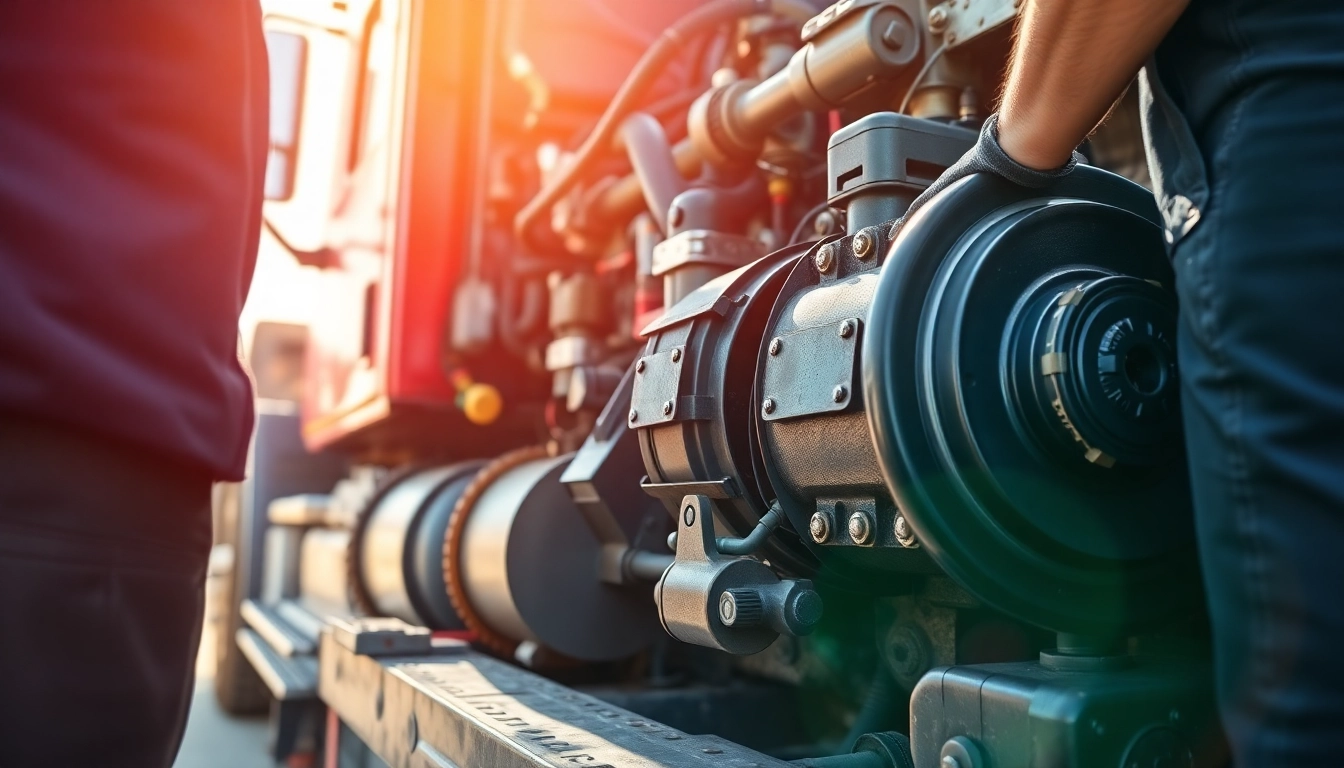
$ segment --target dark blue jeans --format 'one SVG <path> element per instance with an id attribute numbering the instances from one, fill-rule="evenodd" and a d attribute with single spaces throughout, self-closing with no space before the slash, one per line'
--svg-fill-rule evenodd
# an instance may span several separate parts
<path id="1" fill-rule="evenodd" d="M 1179 343 L 1183 405 L 1201 556 L 1213 627 L 1220 707 L 1238 766 L 1344 766 L 1344 3 L 1316 0 L 1193 2 L 1146 72 L 1150 151 L 1178 279 L 1181 308 Z"/>

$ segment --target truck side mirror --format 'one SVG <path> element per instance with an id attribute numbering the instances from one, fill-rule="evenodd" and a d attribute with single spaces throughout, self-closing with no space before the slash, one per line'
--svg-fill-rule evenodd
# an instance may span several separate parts
<path id="1" fill-rule="evenodd" d="M 293 194 L 297 161 L 299 132 L 302 109 L 308 41 L 302 34 L 269 30 L 265 34 L 270 63 L 270 109 L 269 148 L 264 187 L 265 199 L 270 200 L 288 200 Z"/>

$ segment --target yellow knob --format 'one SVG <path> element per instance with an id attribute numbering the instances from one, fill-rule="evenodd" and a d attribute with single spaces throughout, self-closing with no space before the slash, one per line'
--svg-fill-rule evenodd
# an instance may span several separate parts
<path id="1" fill-rule="evenodd" d="M 494 387 L 488 384 L 480 383 L 473 383 L 462 392 L 462 409 L 468 420 L 477 425 L 487 425 L 493 423 L 499 416 L 503 409 L 503 399 L 501 393 Z"/>

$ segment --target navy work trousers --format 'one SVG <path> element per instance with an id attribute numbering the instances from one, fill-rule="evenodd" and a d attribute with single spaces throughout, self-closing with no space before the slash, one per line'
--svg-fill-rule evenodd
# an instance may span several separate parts
<path id="1" fill-rule="evenodd" d="M 0 410 L 0 678 L 0 767 L 95 766 L 110 768 L 170 768 L 186 726 L 204 610 L 204 583 L 211 542 L 210 471 L 87 432 Z"/>
<path id="2" fill-rule="evenodd" d="M 1337 765 L 1344 761 L 1344 451 L 1344 7 L 1334 2 L 1196 2 L 1159 52 L 1158 70 L 1186 122 L 1174 131 L 1150 134 L 1159 194 L 1170 228 L 1181 307 L 1179 342 L 1183 406 L 1202 564 L 1213 625 L 1220 707 L 1237 766 Z"/>

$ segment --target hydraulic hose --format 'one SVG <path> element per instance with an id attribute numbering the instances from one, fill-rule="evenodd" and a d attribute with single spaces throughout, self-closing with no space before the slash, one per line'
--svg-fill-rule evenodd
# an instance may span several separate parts
<path id="1" fill-rule="evenodd" d="M 718 553 L 735 556 L 743 556 L 752 554 L 761 547 L 769 536 L 784 521 L 784 513 L 776 500 L 749 534 L 745 538 L 717 537 L 715 542 Z M 667 542 L 669 548 L 675 551 L 678 533 L 674 531 L 668 537 Z"/>
<path id="2" fill-rule="evenodd" d="M 842 754 L 849 753 L 863 734 L 882 731 L 889 727 L 891 717 L 903 699 L 903 693 L 896 684 L 890 673 L 883 669 L 879 669 L 871 684 L 854 722 L 851 727 L 842 744 Z"/>
<path id="3" fill-rule="evenodd" d="M 586 173 L 600 154 L 611 146 L 616 132 L 637 101 L 670 61 L 682 51 L 682 47 L 688 39 L 723 24 L 754 15 L 771 12 L 774 0 L 714 0 L 689 13 L 667 28 L 657 40 L 641 57 L 589 135 L 566 166 L 515 217 L 515 234 L 523 244 L 532 246 L 531 230 L 547 210 L 556 203 L 572 184 Z"/>

